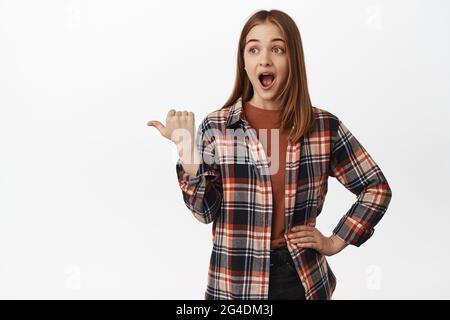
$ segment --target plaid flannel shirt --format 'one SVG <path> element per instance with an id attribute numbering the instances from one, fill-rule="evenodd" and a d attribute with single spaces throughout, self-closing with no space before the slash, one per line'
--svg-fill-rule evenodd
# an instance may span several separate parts
<path id="1" fill-rule="evenodd" d="M 212 250 L 209 265 L 205 299 L 268 299 L 270 260 L 271 228 L 273 203 L 268 160 L 254 129 L 250 127 L 242 112 L 242 97 L 235 104 L 209 113 L 198 127 L 196 142 L 198 150 L 203 160 L 195 176 L 185 173 L 179 159 L 176 165 L 176 171 L 185 204 L 196 219 L 205 224 L 212 223 Z M 335 177 L 342 185 L 358 197 L 356 201 L 338 223 L 332 233 L 347 243 L 358 247 L 372 236 L 375 226 L 383 216 L 389 204 L 392 194 L 387 181 L 379 167 L 369 154 L 338 117 L 320 108 L 313 107 L 315 122 L 313 128 L 296 143 L 288 142 L 285 169 L 285 236 L 293 225 L 306 224 L 320 215 L 327 191 L 327 180 L 329 176 Z M 314 249 L 293 247 L 288 241 L 288 247 L 305 291 L 307 300 L 330 299 L 336 286 L 336 278 L 324 256 Z M 243 135 L 242 139 L 235 138 Z"/>

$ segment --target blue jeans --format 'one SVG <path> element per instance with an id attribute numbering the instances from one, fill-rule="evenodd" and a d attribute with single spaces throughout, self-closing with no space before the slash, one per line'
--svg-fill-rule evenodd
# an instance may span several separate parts
<path id="1" fill-rule="evenodd" d="M 284 247 L 271 250 L 271 259 L 269 287 L 269 300 L 306 300 L 304 287 L 303 287 L 289 251 L 285 245 Z"/>

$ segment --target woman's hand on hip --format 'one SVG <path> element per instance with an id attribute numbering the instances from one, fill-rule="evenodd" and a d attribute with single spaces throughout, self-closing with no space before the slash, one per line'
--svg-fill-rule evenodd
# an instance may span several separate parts
<path id="1" fill-rule="evenodd" d="M 286 239 L 289 243 L 301 248 L 309 248 L 317 250 L 320 253 L 326 256 L 331 256 L 339 252 L 347 246 L 347 244 L 345 241 L 334 235 L 327 237 L 322 234 L 315 226 L 309 225 L 296 225 L 290 229 L 290 232 L 286 235 Z"/>

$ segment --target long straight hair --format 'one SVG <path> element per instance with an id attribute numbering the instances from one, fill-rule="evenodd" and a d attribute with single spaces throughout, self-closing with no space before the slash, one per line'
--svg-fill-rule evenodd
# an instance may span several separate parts
<path id="1" fill-rule="evenodd" d="M 222 109 L 230 106 L 236 103 L 240 97 L 243 103 L 249 101 L 252 97 L 254 93 L 253 87 L 248 77 L 244 68 L 244 54 L 246 37 L 249 32 L 254 26 L 268 22 L 274 23 L 281 31 L 286 41 L 286 47 L 288 62 L 288 76 L 285 85 L 276 93 L 275 100 L 280 102 L 282 108 L 281 121 L 281 129 L 290 130 L 289 139 L 294 142 L 298 141 L 303 135 L 307 133 L 314 123 L 314 116 L 309 94 L 308 90 L 303 48 L 300 33 L 296 24 L 289 15 L 279 10 L 262 10 L 253 14 L 245 24 L 241 32 L 238 46 L 237 59 L 237 70 L 234 87 L 232 93 L 225 104 Z"/>

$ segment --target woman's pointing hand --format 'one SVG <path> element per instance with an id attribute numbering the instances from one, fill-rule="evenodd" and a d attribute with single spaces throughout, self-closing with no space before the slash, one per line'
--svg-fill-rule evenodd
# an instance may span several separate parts
<path id="1" fill-rule="evenodd" d="M 193 112 L 183 111 L 178 111 L 171 109 L 167 114 L 166 119 L 166 123 L 165 125 L 156 120 L 149 121 L 146 125 L 155 127 L 162 136 L 175 143 L 183 166 L 191 173 L 195 173 L 199 163 L 200 158 L 197 149 L 195 141 L 196 134 L 195 131 L 195 118 Z"/>

